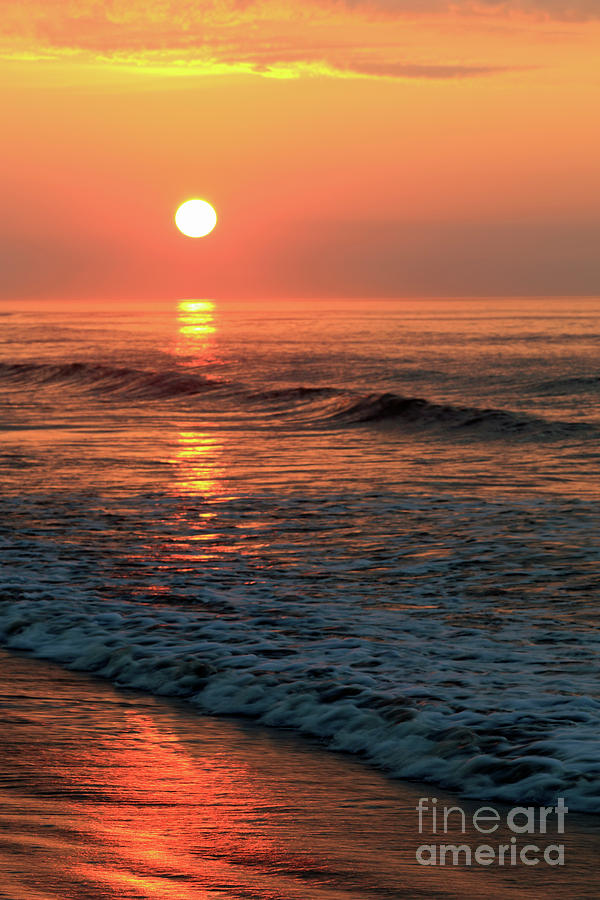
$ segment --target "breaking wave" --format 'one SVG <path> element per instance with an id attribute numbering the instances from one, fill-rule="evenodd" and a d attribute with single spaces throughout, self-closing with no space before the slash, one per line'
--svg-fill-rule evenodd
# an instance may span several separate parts
<path id="1" fill-rule="evenodd" d="M 107 678 L 122 687 L 137 688 L 159 695 L 184 697 L 203 712 L 249 717 L 265 725 L 290 728 L 318 739 L 331 749 L 353 753 L 395 776 L 440 784 L 471 796 L 506 802 L 546 802 L 560 794 L 574 810 L 597 812 L 600 801 L 600 770 L 597 760 L 600 701 L 595 695 L 597 672 L 590 659 L 576 687 L 571 673 L 547 677 L 548 637 L 531 634 L 523 641 L 523 623 L 516 623 L 503 642 L 474 628 L 454 628 L 418 620 L 387 621 L 391 642 L 373 641 L 368 620 L 361 623 L 365 635 L 339 636 L 330 632 L 331 614 L 319 606 L 299 621 L 298 642 L 292 642 L 277 620 L 241 596 L 206 590 L 204 600 L 220 603 L 224 613 L 145 607 L 132 603 L 81 603 L 33 597 L 17 601 L 12 590 L 0 604 L 0 639 L 7 647 Z M 572 635 L 551 635 L 552 657 L 561 658 L 561 644 Z"/>
<path id="2" fill-rule="evenodd" d="M 586 423 L 551 421 L 539 417 L 493 408 L 481 408 L 435 403 L 422 398 L 408 397 L 390 393 L 374 393 L 354 400 L 331 416 L 332 420 L 348 423 L 404 423 L 424 427 L 433 427 L 458 431 L 481 432 L 488 436 L 504 436 L 517 435 L 552 438 L 568 437 L 573 434 L 582 435 L 594 429 Z"/>
<path id="3" fill-rule="evenodd" d="M 559 439 L 598 433 L 596 426 L 583 422 L 555 421 L 502 409 L 482 408 L 433 402 L 425 398 L 400 395 L 393 392 L 364 393 L 332 386 L 295 386 L 259 390 L 192 372 L 173 370 L 156 371 L 85 362 L 47 364 L 27 363 L 0 363 L 0 378 L 4 383 L 33 385 L 37 387 L 64 385 L 101 396 L 113 395 L 123 401 L 137 402 L 196 398 L 201 399 L 217 392 L 223 411 L 239 413 L 246 421 L 264 419 L 267 423 L 318 428 L 326 427 L 383 426 L 417 430 L 435 430 L 488 438 Z"/>

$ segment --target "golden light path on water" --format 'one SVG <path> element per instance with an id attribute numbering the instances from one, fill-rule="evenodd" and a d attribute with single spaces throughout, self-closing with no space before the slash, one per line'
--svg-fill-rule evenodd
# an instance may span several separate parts
<path id="1" fill-rule="evenodd" d="M 175 486 L 178 492 L 186 494 L 194 494 L 210 497 L 220 493 L 218 477 L 220 472 L 217 461 L 222 449 L 222 439 L 216 434 L 188 429 L 177 432 L 176 447 L 173 460 L 176 471 Z M 196 367 L 212 359 L 217 328 L 215 317 L 215 302 L 207 299 L 183 299 L 177 303 L 177 336 L 176 353 L 192 366 Z"/>
<path id="2" fill-rule="evenodd" d="M 211 497 L 219 493 L 219 476 L 223 473 L 218 469 L 217 458 L 222 449 L 222 443 L 215 435 L 206 433 L 186 431 L 178 434 L 178 448 L 175 455 L 177 466 L 176 486 L 178 490 L 186 494 L 199 494 L 205 497 Z"/>
<path id="3" fill-rule="evenodd" d="M 189 358 L 190 364 L 196 365 L 200 362 L 208 361 L 210 349 L 213 347 L 217 329 L 215 317 L 216 305 L 214 301 L 206 299 L 199 300 L 191 299 L 179 300 L 177 307 L 177 342 L 176 349 L 177 355 Z"/>

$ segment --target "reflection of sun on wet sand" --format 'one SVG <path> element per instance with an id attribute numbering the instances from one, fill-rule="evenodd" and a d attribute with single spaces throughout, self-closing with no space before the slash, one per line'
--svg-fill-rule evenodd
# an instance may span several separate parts
<path id="1" fill-rule="evenodd" d="M 566 835 L 566 868 L 422 868 L 415 863 L 415 850 L 425 839 L 417 833 L 417 798 L 437 794 L 440 804 L 454 805 L 459 801 L 431 788 L 392 783 L 355 761 L 326 752 L 302 740 L 192 713 L 186 707 L 131 692 L 121 693 L 94 678 L 75 675 L 45 663 L 1 653 L 3 677 L 0 730 L 11 729 L 11 738 L 0 743 L 0 897 L 22 900 L 224 900 L 250 897 L 254 900 L 399 900 L 406 897 L 464 898 L 546 898 L 562 890 L 566 897 L 596 897 L 595 864 L 600 842 L 592 820 L 574 819 Z M 477 836 L 450 832 L 448 841 L 455 844 Z"/>

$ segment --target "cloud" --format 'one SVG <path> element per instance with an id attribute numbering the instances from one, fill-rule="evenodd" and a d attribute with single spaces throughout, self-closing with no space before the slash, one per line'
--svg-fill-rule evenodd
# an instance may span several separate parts
<path id="1" fill-rule="evenodd" d="M 480 0 L 476 5 L 481 8 L 495 10 L 500 13 L 515 12 L 522 12 L 532 14 L 540 14 L 552 19 L 563 20 L 581 20 L 600 19 L 600 5 L 597 0 L 499 0 Z"/>
<path id="2" fill-rule="evenodd" d="M 355 11 L 366 10 L 374 14 L 382 14 L 392 17 L 398 16 L 439 13 L 450 13 L 468 15 L 495 15 L 501 17 L 516 14 L 522 14 L 564 21 L 585 21 L 593 19 L 600 19 L 600 3 L 596 0 L 319 0 L 324 5 L 333 2 Z"/>
<path id="3" fill-rule="evenodd" d="M 116 63 L 212 71 L 229 70 L 288 75 L 306 71 L 377 78 L 453 79 L 496 74 L 523 66 L 462 56 L 448 40 L 428 55 L 427 43 L 416 46 L 406 38 L 406 17 L 423 22 L 423 16 L 452 17 L 476 16 L 504 21 L 517 13 L 555 19 L 583 21 L 600 17 L 600 0 L 197 0 L 33 0 L 0 0 L 1 23 L 0 56 L 29 58 L 33 56 L 111 60 Z"/>
<path id="4" fill-rule="evenodd" d="M 357 60 L 349 64 L 350 70 L 357 74 L 376 77 L 393 78 L 442 79 L 454 79 L 489 75 L 512 70 L 508 67 L 477 65 L 440 65 L 432 64 L 428 65 L 388 62 L 364 62 Z"/>

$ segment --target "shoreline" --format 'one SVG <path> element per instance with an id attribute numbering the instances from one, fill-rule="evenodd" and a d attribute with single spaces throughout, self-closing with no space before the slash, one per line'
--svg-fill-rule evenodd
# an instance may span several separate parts
<path id="1" fill-rule="evenodd" d="M 469 828 L 470 817 L 485 801 L 467 801 L 433 786 L 394 781 L 354 758 L 325 749 L 309 738 L 239 720 L 203 716 L 185 702 L 117 688 L 106 681 L 1 648 L 0 657 L 0 900 L 110 900 L 114 898 L 160 898 L 164 900 L 276 900 L 392 900 L 403 897 L 459 898 L 552 897 L 561 889 L 566 897 L 598 897 L 600 881 L 595 869 L 600 848 L 599 817 L 580 814 L 566 817 L 565 866 L 525 865 L 420 866 L 414 858 L 419 845 L 439 842 L 496 845 L 512 836 L 504 827 L 488 838 Z M 467 813 L 467 833 L 450 829 L 447 835 L 419 834 L 416 808 L 420 797 L 437 798 L 439 808 L 458 806 Z"/>

